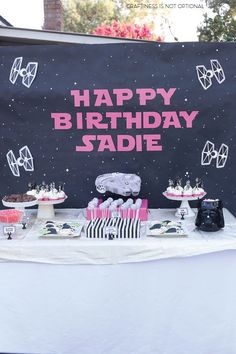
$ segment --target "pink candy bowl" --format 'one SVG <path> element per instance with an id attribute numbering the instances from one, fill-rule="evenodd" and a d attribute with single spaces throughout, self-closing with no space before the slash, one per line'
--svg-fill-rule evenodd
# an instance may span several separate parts
<path id="1" fill-rule="evenodd" d="M 1 210 L 0 213 L 0 223 L 9 224 L 15 224 L 19 223 L 23 215 L 23 213 L 22 211 L 13 209 L 8 209 L 10 210 Z"/>

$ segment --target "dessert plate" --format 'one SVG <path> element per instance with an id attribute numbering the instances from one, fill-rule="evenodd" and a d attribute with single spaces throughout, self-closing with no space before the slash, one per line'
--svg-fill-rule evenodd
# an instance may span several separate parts
<path id="1" fill-rule="evenodd" d="M 177 221 L 178 222 L 167 220 L 163 221 L 159 222 L 155 221 L 149 222 L 148 227 L 147 235 L 161 238 L 165 237 L 166 238 L 177 237 L 177 238 L 181 237 L 185 237 L 187 236 L 187 232 L 182 223 Z"/>
<path id="2" fill-rule="evenodd" d="M 51 221 L 47 221 L 44 226 L 40 231 L 40 238 L 49 239 L 72 239 L 70 238 L 80 237 L 81 235 L 82 230 L 85 224 L 85 222 L 81 221 Z"/>

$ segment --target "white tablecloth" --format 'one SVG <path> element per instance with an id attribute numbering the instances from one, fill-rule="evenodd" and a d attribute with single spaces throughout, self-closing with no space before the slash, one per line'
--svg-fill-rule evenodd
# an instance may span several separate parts
<path id="1" fill-rule="evenodd" d="M 0 297 L 0 352 L 52 354 L 198 354 L 236 354 L 236 251 L 226 251 L 217 253 L 185 258 L 173 258 L 149 262 L 109 265 L 57 265 L 30 263 L 0 263 L 0 282 L 1 286 Z"/>
<path id="2" fill-rule="evenodd" d="M 18 230 L 18 239 L 10 240 L 0 239 L 0 261 L 14 261 L 35 262 L 57 264 L 113 264 L 148 261 L 173 257 L 184 257 L 232 249 L 236 249 L 236 219 L 226 208 L 224 212 L 226 225 L 224 229 L 213 233 L 209 233 L 196 231 L 193 218 L 184 221 L 188 234 L 188 238 L 157 239 L 153 237 L 146 237 L 145 232 L 145 226 L 143 226 L 141 239 L 108 240 L 94 239 L 87 239 L 84 234 L 79 238 L 64 240 L 47 240 L 39 238 L 39 230 L 44 226 L 44 221 L 35 220 L 36 211 L 30 211 L 32 223 L 26 231 Z M 61 220 L 85 220 L 83 210 L 69 209 L 58 209 L 56 215 L 56 219 Z M 149 217 L 150 220 L 176 220 L 173 209 L 159 209 L 155 210 L 150 210 Z"/>
<path id="3" fill-rule="evenodd" d="M 226 227 L 224 231 L 208 234 L 192 231 L 187 239 L 156 239 L 144 237 L 140 240 L 89 240 L 85 238 L 69 240 L 43 240 L 38 238 L 39 224 L 33 224 L 32 229 L 27 231 L 24 239 L 0 241 L 0 287 L 0 352 L 55 354 L 177 354 L 236 354 L 236 252 L 231 250 L 236 248 L 235 229 L 235 218 L 225 209 Z M 150 218 L 162 220 L 173 217 L 173 210 L 156 210 L 151 213 Z M 57 214 L 57 219 L 68 218 L 68 211 L 60 210 Z M 70 210 L 70 216 L 77 217 L 82 211 Z M 217 251 L 221 252 L 191 257 L 186 256 Z M 186 226 L 193 229 L 193 220 L 188 220 Z M 149 262 L 141 262 L 141 260 L 155 260 Z M 113 265 L 101 265 L 109 263 Z"/>

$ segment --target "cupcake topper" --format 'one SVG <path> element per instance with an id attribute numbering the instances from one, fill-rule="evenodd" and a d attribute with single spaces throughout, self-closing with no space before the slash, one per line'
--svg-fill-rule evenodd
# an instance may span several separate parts
<path id="1" fill-rule="evenodd" d="M 177 176 L 176 183 L 176 187 L 175 187 L 177 190 L 181 190 L 182 188 L 181 183 L 182 179 L 178 177 Z"/>
<path id="2" fill-rule="evenodd" d="M 191 188 L 190 181 L 191 180 L 187 180 L 186 183 L 185 189 L 187 190 Z"/>
<path id="3" fill-rule="evenodd" d="M 168 180 L 169 186 L 169 187 L 173 187 L 174 185 L 174 183 L 172 179 L 170 179 Z"/>
<path id="4" fill-rule="evenodd" d="M 63 191 L 64 189 L 64 183 L 62 182 L 60 182 L 59 181 L 58 186 L 59 191 Z"/>
<path id="5" fill-rule="evenodd" d="M 179 177 L 177 177 L 175 181 L 175 185 L 176 187 L 181 186 L 181 178 Z"/>
<path id="6" fill-rule="evenodd" d="M 201 181 L 198 177 L 195 179 L 196 184 L 196 188 L 199 188 Z"/>

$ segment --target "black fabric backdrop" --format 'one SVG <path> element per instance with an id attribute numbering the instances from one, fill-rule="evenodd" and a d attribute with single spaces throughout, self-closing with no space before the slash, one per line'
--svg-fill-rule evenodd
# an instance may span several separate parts
<path id="1" fill-rule="evenodd" d="M 118 171 L 139 174 L 142 179 L 142 186 L 140 197 L 147 197 L 151 207 L 171 207 L 176 205 L 162 197 L 162 193 L 167 187 L 168 178 L 184 177 L 188 171 L 193 186 L 195 177 L 202 177 L 209 197 L 217 197 L 222 199 L 226 207 L 236 214 L 235 178 L 236 170 L 235 158 L 236 60 L 236 45 L 232 43 L 186 43 L 166 44 L 152 43 L 133 44 L 80 45 L 60 45 L 1 47 L 0 76 L 1 101 L 0 106 L 0 171 L 1 175 L 0 196 L 12 193 L 25 192 L 29 181 L 41 182 L 62 181 L 66 183 L 65 190 L 69 197 L 62 207 L 84 207 L 91 198 L 98 195 L 95 189 L 95 179 L 100 174 Z M 164 111 L 189 111 L 199 111 L 190 130 L 185 127 L 178 129 L 172 126 L 168 129 L 127 129 L 122 122 L 118 124 L 118 130 L 77 130 L 75 122 L 76 113 L 81 111 L 84 117 L 87 112 L 114 112 L 118 111 L 129 112 L 155 111 L 160 113 Z M 112 90 L 116 88 L 130 88 L 134 93 L 137 88 L 163 88 L 167 90 L 172 87 L 176 89 L 169 106 L 165 106 L 160 96 L 148 102 L 146 106 L 140 106 L 137 95 L 122 106 L 105 107 L 94 107 L 94 97 L 89 107 L 74 107 L 74 101 L 70 91 L 77 90 L 108 89 L 113 100 Z M 75 147 L 81 143 L 82 136 L 88 134 L 111 134 L 115 142 L 118 134 L 140 135 L 147 134 L 161 134 L 162 151 L 98 152 L 98 144 L 94 142 L 94 152 L 76 152 Z M 23 86 L 20 75 L 14 85 L 9 80 L 9 75 L 14 58 L 23 56 L 23 68 L 30 61 L 38 61 L 38 72 L 30 88 Z M 6 154 L 10 149 L 19 158 L 19 149 L 27 144 L 34 158 L 35 171 L 27 172 L 20 166 L 20 177 L 14 177 L 7 163 Z M 201 166 L 201 152 L 207 140 L 214 142 L 218 151 L 222 143 L 229 145 L 229 156 L 224 168 L 217 169 L 215 160 L 208 166 Z M 210 59 L 218 59 L 223 68 L 226 78 L 222 84 L 218 84 L 215 78 L 212 78 L 212 86 L 205 91 L 197 79 L 196 66 L 203 65 L 210 70 Z M 66 112 L 71 114 L 73 126 L 70 130 L 55 130 L 51 112 Z"/>

